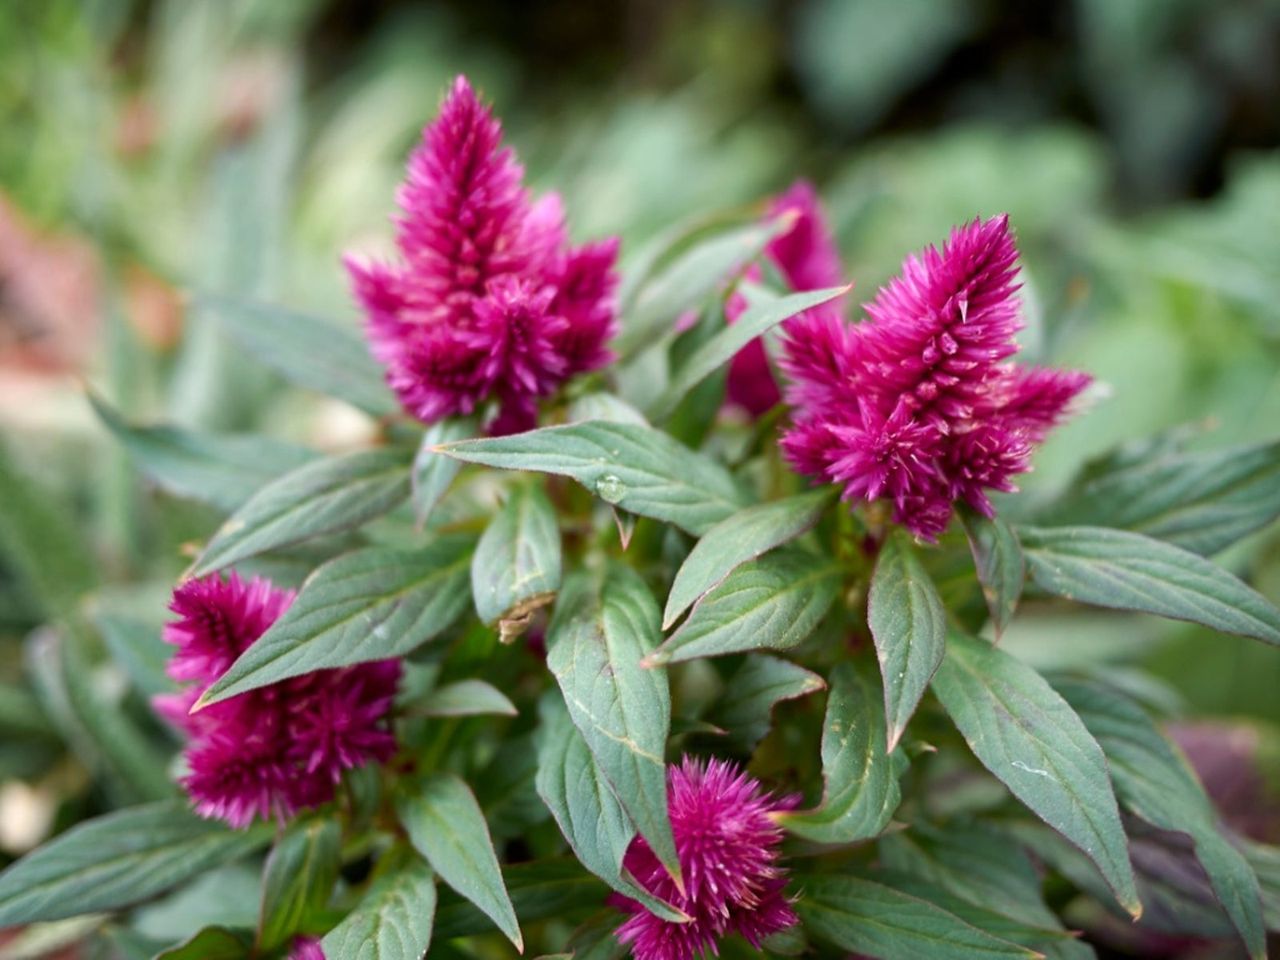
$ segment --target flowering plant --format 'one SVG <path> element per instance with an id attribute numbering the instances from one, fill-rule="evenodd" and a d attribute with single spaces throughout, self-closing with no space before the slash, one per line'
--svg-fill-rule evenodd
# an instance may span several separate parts
<path id="1" fill-rule="evenodd" d="M 532 198 L 492 111 L 460 77 L 410 159 L 396 218 L 396 259 L 346 261 L 370 350 L 336 325 L 243 301 L 209 298 L 209 307 L 257 358 L 378 418 L 381 443 L 335 456 L 127 422 L 95 398 L 101 417 L 156 483 L 228 511 L 171 595 L 166 684 L 152 704 L 182 747 L 173 782 L 183 792 L 78 825 L 0 874 L 0 925 L 127 911 L 204 871 L 266 850 L 257 929 L 206 926 L 159 957 L 413 958 L 527 953 L 685 960 L 710 952 L 898 958 L 1093 957 L 1064 906 L 1080 896 L 1151 935 L 1230 940 L 1263 957 L 1280 853 L 1233 835 L 1159 722 L 1160 699 L 1142 676 L 1101 671 L 1040 672 L 1001 642 L 1024 602 L 1136 611 L 1280 645 L 1280 610 L 1209 557 L 1276 518 L 1275 498 L 1235 498 L 1236 482 L 1278 462 L 1274 447 L 1194 454 L 1159 445 L 1093 462 L 1058 497 L 1025 503 L 1015 485 L 1052 429 L 1085 409 L 1089 375 L 1016 363 L 1023 312 L 1014 226 L 1004 215 L 973 219 L 905 263 L 854 322 L 847 276 L 814 189 L 801 182 L 751 214 L 684 224 L 620 264 L 616 238 L 572 245 L 558 197 Z"/>

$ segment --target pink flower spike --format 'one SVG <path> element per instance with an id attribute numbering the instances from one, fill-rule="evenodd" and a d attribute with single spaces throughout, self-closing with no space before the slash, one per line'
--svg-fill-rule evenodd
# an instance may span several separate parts
<path id="1" fill-rule="evenodd" d="M 302 936 L 294 939 L 289 955 L 287 960 L 326 960 L 320 941 L 314 938 Z"/>
<path id="2" fill-rule="evenodd" d="M 770 201 L 766 217 L 770 220 L 786 216 L 792 218 L 791 227 L 768 243 L 764 255 L 776 267 L 793 291 L 801 292 L 838 286 L 843 283 L 839 253 L 812 185 L 800 179 L 783 193 Z M 783 399 L 770 367 L 762 338 L 755 338 L 734 357 L 729 368 L 726 389 L 728 401 L 744 409 L 755 418 L 760 416 Z M 828 301 L 785 321 L 782 325 L 787 334 L 809 325 L 840 324 L 841 312 L 838 302 Z M 736 292 L 726 301 L 726 322 L 734 323 L 746 308 L 746 299 Z M 753 281 L 760 277 L 759 266 L 752 265 L 744 275 Z"/>
<path id="3" fill-rule="evenodd" d="M 386 380 L 410 414 L 427 423 L 452 415 L 469 413 L 492 401 L 500 405 L 503 429 L 533 425 L 537 399 L 551 394 L 568 376 L 600 367 L 611 359 L 605 344 L 614 331 L 617 240 L 607 240 L 570 250 L 560 200 L 554 193 L 534 202 L 522 184 L 523 171 L 509 148 L 502 147 L 502 127 L 463 77 L 458 78 L 409 161 L 407 176 L 398 193 L 397 241 L 402 261 L 391 265 L 367 263 L 350 256 L 345 259 L 356 300 L 363 309 L 372 354 L 386 368 Z"/>
<path id="4" fill-rule="evenodd" d="M 216 574 L 184 584 L 175 591 L 172 608 L 180 619 L 166 627 L 166 639 L 177 646 L 168 671 L 175 679 L 192 681 L 176 693 L 158 696 L 153 703 L 157 713 L 188 736 L 185 757 L 188 773 L 181 779 L 199 814 L 242 827 L 259 817 L 286 817 L 300 809 L 329 802 L 344 770 L 391 757 L 396 743 L 386 723 L 400 675 L 400 661 L 389 660 L 315 672 L 259 688 L 190 712 L 198 697 L 285 612 L 294 595 L 258 578 L 246 584 L 234 574 L 226 581 Z"/>
<path id="5" fill-rule="evenodd" d="M 686 757 L 679 766 L 668 766 L 668 806 L 685 888 L 682 893 L 641 837 L 633 840 L 624 858 L 624 866 L 645 889 L 686 913 L 691 919 L 686 923 L 671 923 L 651 913 L 638 902 L 616 894 L 610 902 L 631 915 L 617 930 L 618 941 L 631 947 L 636 960 L 691 960 L 709 949 L 714 953 L 720 937 L 736 932 L 758 948 L 763 938 L 799 922 L 784 892 L 785 873 L 778 863 L 782 833 L 770 814 L 795 807 L 798 797 L 775 798 L 764 792 L 758 783 L 729 763 L 715 759 L 705 761 Z"/>
<path id="6" fill-rule="evenodd" d="M 957 500 L 990 517 L 994 509 L 986 491 L 1015 491 L 1013 477 L 1030 469 L 1030 455 L 1091 379 L 1082 373 L 1020 368 L 1008 362 L 1018 349 L 1013 337 L 1022 326 L 1016 281 L 1017 254 L 1005 215 L 956 228 L 941 251 L 931 247 L 905 261 L 901 272 L 866 309 L 870 321 L 856 326 L 809 321 L 788 330 L 783 368 L 792 381 L 785 392 L 793 407 L 793 423 L 781 441 L 784 452 L 797 470 L 821 480 L 842 484 L 847 499 L 892 501 L 895 520 L 926 540 L 935 540 L 947 527 Z"/>

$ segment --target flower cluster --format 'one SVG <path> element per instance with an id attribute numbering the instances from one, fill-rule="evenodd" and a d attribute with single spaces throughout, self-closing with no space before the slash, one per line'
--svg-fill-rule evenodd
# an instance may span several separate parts
<path id="1" fill-rule="evenodd" d="M 347 257 L 356 297 L 366 313 L 373 354 L 386 368 L 387 380 L 408 412 L 427 423 L 455 414 L 468 414 L 492 398 L 502 407 L 495 433 L 533 426 L 538 398 L 549 394 L 569 376 L 603 366 L 610 357 L 606 344 L 614 329 L 617 239 L 569 247 L 560 199 L 553 193 L 534 202 L 522 185 L 523 172 L 510 149 L 501 148 L 502 128 L 463 77 L 459 77 L 409 162 L 408 175 L 398 194 L 397 242 L 403 262 L 396 264 L 367 263 Z"/>
<path id="2" fill-rule="evenodd" d="M 764 938 L 799 922 L 784 892 L 785 877 L 777 862 L 782 833 L 770 814 L 796 806 L 797 797 L 775 798 L 764 792 L 757 782 L 725 761 L 685 758 L 681 765 L 667 768 L 669 814 L 684 886 L 681 892 L 642 837 L 633 840 L 624 858 L 624 866 L 647 891 L 683 911 L 691 920 L 685 924 L 663 920 L 632 899 L 614 894 L 612 903 L 633 915 L 617 930 L 618 941 L 631 946 L 636 960 L 691 960 L 718 942 L 725 934 L 736 933 L 758 948 Z"/>
<path id="3" fill-rule="evenodd" d="M 826 317 L 811 317 L 788 328 L 783 368 L 793 381 L 786 394 L 794 409 L 794 422 L 781 442 L 788 457 L 801 472 L 844 486 L 846 498 L 891 499 L 896 520 L 924 539 L 934 539 L 946 528 L 957 500 L 990 517 L 994 511 L 986 490 L 1013 491 L 1013 476 L 1029 469 L 1029 456 L 1091 379 L 1086 374 L 1020 367 L 1007 361 L 1018 350 L 1013 338 L 1021 323 L 1015 278 L 1017 254 L 1005 215 L 956 228 L 941 251 L 932 247 L 907 259 L 901 272 L 866 309 L 871 321 L 851 326 Z"/>
<path id="4" fill-rule="evenodd" d="M 765 255 L 793 291 L 801 292 L 837 286 L 842 283 L 840 257 L 813 187 L 802 179 L 770 202 L 767 213 L 769 220 L 786 216 L 793 218 L 791 226 L 767 244 Z M 727 381 L 727 400 L 758 417 L 781 401 L 781 394 L 770 369 L 763 339 L 755 338 L 731 360 Z M 836 302 L 827 301 L 785 322 L 784 329 L 794 328 L 814 319 L 838 323 L 841 313 Z M 746 299 L 736 292 L 726 302 L 726 320 L 732 324 L 746 310 Z M 760 276 L 757 267 L 748 270 L 750 280 Z"/>
<path id="5" fill-rule="evenodd" d="M 400 661 L 391 660 L 311 673 L 245 693 L 191 712 L 196 699 L 286 610 L 294 596 L 263 579 L 243 580 L 234 573 L 225 581 L 218 574 L 186 582 L 175 590 L 170 608 L 178 617 L 165 628 L 165 640 L 176 647 L 166 670 L 171 678 L 185 685 L 180 692 L 155 698 L 157 712 L 189 736 L 185 757 L 189 771 L 182 780 L 200 815 L 219 818 L 237 827 L 273 813 L 282 817 L 329 800 L 343 771 L 373 760 L 386 760 L 394 750 L 394 738 L 384 719 L 392 704 L 400 674 Z"/>

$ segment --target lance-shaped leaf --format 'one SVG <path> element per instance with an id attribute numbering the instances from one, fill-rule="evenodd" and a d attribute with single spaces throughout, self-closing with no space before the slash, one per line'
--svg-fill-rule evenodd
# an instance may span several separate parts
<path id="1" fill-rule="evenodd" d="M 1196 554 L 1139 534 L 1093 527 L 1021 528 L 1019 534 L 1034 581 L 1046 591 L 1063 597 L 1098 606 L 1143 612 L 1196 623 L 1218 630 L 1280 645 L 1280 610 L 1232 574 Z"/>
<path id="2" fill-rule="evenodd" d="M 393 450 L 371 450 L 314 461 L 283 476 L 264 487 L 227 519 L 206 547 L 192 569 L 191 576 L 201 576 L 266 551 L 295 544 L 311 538 L 356 527 L 393 509 L 409 496 L 408 464 L 403 453 Z"/>
<path id="3" fill-rule="evenodd" d="M 434 874 L 428 864 L 410 851 L 399 849 L 383 856 L 390 861 L 389 866 L 379 862 L 378 875 L 354 910 L 325 936 L 321 944 L 326 960 L 422 960 L 430 946 L 436 903 L 436 887 Z"/>
<path id="4" fill-rule="evenodd" d="M 488 916 L 522 953 L 523 941 L 514 909 L 507 891 L 486 822 L 471 790 L 459 778 L 445 774 L 433 774 L 411 783 L 397 800 L 397 813 L 415 849 L 425 857 L 439 876 Z"/>
<path id="5" fill-rule="evenodd" d="M 574 917 L 598 910 L 608 894 L 608 889 L 599 879 L 588 873 L 572 856 L 528 862 L 509 866 L 502 872 L 506 886 L 521 922 L 527 924 L 551 917 L 571 921 Z M 442 890 L 436 917 L 435 936 L 442 940 L 485 933 L 489 926 L 479 911 L 447 890 Z"/>
<path id="6" fill-rule="evenodd" d="M 355 331 L 313 316 L 276 306 L 237 298 L 204 294 L 196 301 L 199 309 L 215 317 L 245 349 L 245 353 L 264 362 L 300 386 L 342 399 L 375 416 L 394 414 L 400 409 L 394 397 L 383 381 L 383 372 L 370 355 L 367 345 Z"/>
<path id="7" fill-rule="evenodd" d="M 1202 555 L 1215 554 L 1280 516 L 1280 440 L 1261 445 L 1201 452 L 1161 451 L 1156 457 L 1137 461 L 1125 460 L 1083 478 L 1038 518 L 1042 524 L 1056 526 L 1084 524 L 1130 530 L 1174 544 Z"/>
<path id="8" fill-rule="evenodd" d="M 729 473 L 721 465 L 679 443 L 664 432 L 636 424 L 599 421 L 586 421 L 507 436 L 457 442 L 439 448 L 459 460 L 500 468 L 542 472 L 572 477 L 607 503 L 628 512 L 669 522 L 698 536 L 748 504 L 745 495 Z"/>
<path id="9" fill-rule="evenodd" d="M 820 676 L 781 658 L 760 654 L 749 654 L 726 681 L 723 696 L 713 707 L 710 720 L 727 732 L 727 743 L 744 752 L 750 752 L 769 731 L 772 712 L 777 703 L 802 697 L 825 688 L 826 684 Z"/>
<path id="10" fill-rule="evenodd" d="M 824 787 L 822 803 L 814 810 L 782 814 L 778 820 L 788 831 L 817 843 L 844 844 L 877 836 L 887 826 L 901 799 L 898 779 L 906 763 L 901 754 L 887 754 L 885 719 L 881 707 L 882 700 L 870 670 L 861 671 L 851 663 L 843 662 L 832 672 L 821 745 Z"/>
<path id="11" fill-rule="evenodd" d="M 1021 596 L 1026 577 L 1026 562 L 1017 536 L 1010 525 L 998 517 L 990 519 L 968 511 L 961 511 L 961 516 L 973 555 L 976 570 L 997 638 L 1011 620 Z"/>
<path id="12" fill-rule="evenodd" d="M 674 412 L 682 399 L 705 378 L 728 362 L 749 343 L 783 321 L 803 311 L 827 302 L 849 291 L 852 285 L 778 296 L 758 286 L 745 284 L 741 288 L 747 297 L 748 307 L 735 323 L 725 325 L 695 351 L 675 373 L 670 384 L 650 413 L 655 421 L 664 420 Z"/>
<path id="13" fill-rule="evenodd" d="M 467 578 L 473 540 L 463 536 L 441 537 L 420 550 L 408 551 L 374 546 L 338 556 L 310 574 L 292 605 L 201 697 L 199 705 L 207 705 L 265 685 L 315 671 L 405 655 L 451 626 L 468 608 Z"/>
<path id="14" fill-rule="evenodd" d="M 834 490 L 821 490 L 743 509 L 715 525 L 695 545 L 677 572 L 669 593 L 663 617 L 663 628 L 668 629 L 686 609 L 721 582 L 738 566 L 802 534 L 814 525 L 833 497 Z"/>
<path id="15" fill-rule="evenodd" d="M 840 579 L 839 566 L 796 549 L 777 550 L 737 567 L 724 580 L 701 599 L 681 626 L 645 662 L 651 666 L 703 657 L 763 649 L 785 650 L 798 644 L 818 625 L 834 600 Z"/>
<path id="16" fill-rule="evenodd" d="M 1121 692 L 1098 683 L 1072 679 L 1055 682 L 1054 686 L 1075 709 L 1105 752 L 1120 802 L 1137 816 L 1156 827 L 1190 835 L 1197 857 L 1207 874 L 1216 896 L 1245 942 L 1252 958 L 1265 956 L 1265 933 L 1258 879 L 1246 859 L 1221 832 L 1213 806 L 1184 759 L 1156 727 L 1144 710 Z"/>
<path id="17" fill-rule="evenodd" d="M 567 581 L 548 632 L 547 664 L 561 688 L 570 717 L 579 729 L 598 767 L 635 826 L 673 877 L 679 877 L 679 867 L 667 807 L 665 749 L 670 723 L 670 697 L 666 672 L 646 669 L 639 662 L 653 650 L 660 636 L 659 613 L 653 597 L 635 571 L 614 563 L 601 576 L 580 574 Z"/>
<path id="18" fill-rule="evenodd" d="M 264 485 L 313 459 L 315 454 L 304 448 L 263 436 L 209 434 L 166 425 L 143 427 L 129 424 L 101 398 L 90 392 L 88 397 L 98 417 L 122 445 L 141 471 L 160 487 L 176 496 L 200 500 L 228 512 L 236 509 Z"/>
<path id="19" fill-rule="evenodd" d="M 436 448 L 442 444 L 475 436 L 478 428 L 476 417 L 457 417 L 444 419 L 427 426 L 411 468 L 411 496 L 416 520 L 421 527 L 427 519 L 461 469 L 462 463 L 440 453 Z"/>
<path id="20" fill-rule="evenodd" d="M 23 857 L 0 874 L 0 926 L 5 927 L 117 909 L 142 901 L 265 845 L 271 835 L 270 826 L 256 826 L 244 831 L 233 831 L 222 824 L 195 816 L 184 802 L 168 801 L 129 808 L 81 823 Z"/>
<path id="21" fill-rule="evenodd" d="M 797 884 L 803 893 L 795 905 L 807 931 L 843 949 L 885 960 L 990 960 L 994 958 L 1038 958 L 1037 952 L 986 933 L 945 909 L 914 896 L 865 879 L 848 876 L 825 875 L 801 878 Z"/>
<path id="22" fill-rule="evenodd" d="M 868 602 L 868 623 L 873 636 L 883 680 L 888 749 L 893 751 L 945 653 L 946 615 L 936 589 L 905 535 L 899 532 L 887 537 L 877 559 L 870 586 Z"/>
<path id="23" fill-rule="evenodd" d="M 464 680 L 434 689 L 428 696 L 420 711 L 425 716 L 449 717 L 488 715 L 516 716 L 519 711 L 504 694 L 486 682 L 478 680 Z"/>
<path id="24" fill-rule="evenodd" d="M 562 701 L 552 692 L 543 698 L 539 710 L 541 722 L 538 737 L 538 766 L 535 784 L 538 794 L 549 809 L 579 861 L 614 890 L 642 903 L 651 911 L 671 921 L 682 922 L 688 919 L 683 913 L 649 894 L 622 867 L 623 858 L 636 832 L 623 807 L 602 775 L 583 738 L 574 726 Z"/>
<path id="25" fill-rule="evenodd" d="M 471 584 L 476 610 L 482 622 L 488 625 L 500 625 L 501 640 L 508 643 L 520 634 L 535 611 L 551 601 L 561 582 L 561 535 L 555 512 L 540 483 L 521 483 L 512 490 L 506 504 L 488 525 L 477 546 L 471 565 Z"/>
<path id="26" fill-rule="evenodd" d="M 762 251 L 771 239 L 787 228 L 794 219 L 783 216 L 765 222 L 757 221 L 730 229 L 695 244 L 676 256 L 665 268 L 640 288 L 634 308 L 625 316 L 623 327 L 613 344 L 618 354 L 625 358 L 652 342 L 654 338 L 671 330 L 677 317 L 687 311 L 699 308 Z"/>
<path id="27" fill-rule="evenodd" d="M 1074 711 L 1037 672 L 1014 657 L 978 639 L 953 632 L 948 639 L 946 655 L 932 682 L 933 689 L 977 758 L 1029 808 L 1089 856 L 1097 864 L 1122 906 L 1135 917 L 1141 914 L 1132 866 L 1103 752 Z"/>
<path id="28" fill-rule="evenodd" d="M 324 910 L 336 880 L 340 863 L 341 827 L 334 819 L 314 817 L 297 821 L 289 827 L 273 848 L 265 864 L 258 938 L 258 945 L 266 951 L 285 945 L 297 933 L 305 929 L 305 924 Z"/>

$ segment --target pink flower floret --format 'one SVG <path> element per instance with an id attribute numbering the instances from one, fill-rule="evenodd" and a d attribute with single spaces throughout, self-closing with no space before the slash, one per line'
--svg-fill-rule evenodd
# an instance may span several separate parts
<path id="1" fill-rule="evenodd" d="M 798 797 L 775 798 L 733 765 L 724 761 L 687 758 L 680 764 L 667 767 L 669 813 L 684 885 L 682 893 L 642 837 L 633 840 L 624 858 L 624 866 L 646 890 L 689 915 L 688 923 L 673 923 L 651 913 L 637 901 L 615 894 L 610 901 L 632 915 L 617 930 L 618 941 L 631 946 L 636 960 L 690 960 L 708 950 L 715 953 L 720 937 L 736 932 L 757 948 L 764 938 L 799 922 L 784 892 L 786 875 L 778 863 L 782 833 L 769 814 L 794 807 Z"/>

